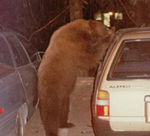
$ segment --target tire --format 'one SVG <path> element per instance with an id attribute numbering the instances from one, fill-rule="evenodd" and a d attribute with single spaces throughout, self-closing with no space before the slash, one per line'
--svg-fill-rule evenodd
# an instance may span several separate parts
<path id="1" fill-rule="evenodd" d="M 16 136 L 24 136 L 24 129 L 27 122 L 27 118 L 28 112 L 27 104 L 26 103 L 22 105 L 19 109 L 17 113 L 16 120 Z"/>

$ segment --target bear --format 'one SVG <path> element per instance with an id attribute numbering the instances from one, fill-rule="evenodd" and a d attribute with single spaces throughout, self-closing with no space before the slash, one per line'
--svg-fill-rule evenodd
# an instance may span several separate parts
<path id="1" fill-rule="evenodd" d="M 69 123 L 67 122 L 68 118 L 69 108 L 69 97 L 72 92 L 74 88 L 77 77 L 86 76 L 91 76 L 95 75 L 96 70 L 99 63 L 102 59 L 113 37 L 114 33 L 111 29 L 107 28 L 102 22 L 93 20 L 76 19 L 78 20 L 73 21 L 62 26 L 55 31 L 51 37 L 49 45 L 45 52 L 38 70 L 38 81 L 39 107 L 42 123 L 43 121 L 44 128 L 47 136 L 58 136 L 58 128 L 68 127 Z"/>

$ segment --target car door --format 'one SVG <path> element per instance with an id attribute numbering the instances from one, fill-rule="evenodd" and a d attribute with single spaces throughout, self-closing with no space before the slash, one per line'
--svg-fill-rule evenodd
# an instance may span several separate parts
<path id="1" fill-rule="evenodd" d="M 20 77 L 21 78 L 24 89 L 24 91 L 26 99 L 29 109 L 29 117 L 31 116 L 33 112 L 38 99 L 37 96 L 37 74 L 36 70 L 34 66 L 31 62 L 29 57 L 25 49 L 22 44 L 17 38 L 18 37 L 8 35 L 7 38 L 11 47 L 12 51 L 14 55 L 14 59 L 16 63 L 16 68 Z"/>
<path id="2" fill-rule="evenodd" d="M 6 36 L 1 33 L 0 34 L 0 112 L 0 136 L 6 136 L 14 129 L 15 125 L 15 121 L 18 108 L 23 104 L 25 100 L 24 95 L 22 84 L 21 85 L 20 79 L 14 66 L 13 60 L 12 59 L 12 55 L 9 49 L 7 41 L 5 37 Z"/>

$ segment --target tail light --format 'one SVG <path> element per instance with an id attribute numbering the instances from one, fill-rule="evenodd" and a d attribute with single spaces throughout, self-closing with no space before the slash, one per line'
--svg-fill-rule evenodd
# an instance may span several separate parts
<path id="1" fill-rule="evenodd" d="M 4 109 L 0 107 L 0 113 L 1 115 L 4 111 Z"/>
<path id="2" fill-rule="evenodd" d="M 96 106 L 96 110 L 97 116 L 99 116 L 108 117 L 109 115 L 109 93 L 107 91 L 99 90 L 97 95 Z"/>

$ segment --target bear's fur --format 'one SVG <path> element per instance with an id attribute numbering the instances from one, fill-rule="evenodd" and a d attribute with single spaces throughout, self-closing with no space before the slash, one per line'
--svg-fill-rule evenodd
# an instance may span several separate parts
<path id="1" fill-rule="evenodd" d="M 108 46 L 112 35 L 112 31 L 105 26 L 100 22 L 92 20 L 87 20 L 79 19 L 65 25 L 55 31 L 51 38 L 49 46 L 46 51 L 41 62 L 38 72 L 38 76 L 39 80 L 38 82 L 39 96 L 39 103 L 41 118 L 46 132 L 46 136 L 57 136 L 58 128 L 63 127 L 67 124 L 67 120 L 69 109 L 69 96 L 73 90 L 76 79 L 79 76 L 89 76 L 89 73 L 95 69 L 102 58 Z"/>

